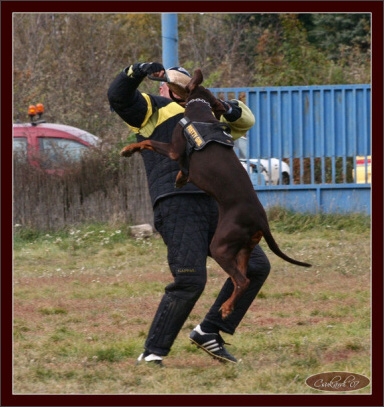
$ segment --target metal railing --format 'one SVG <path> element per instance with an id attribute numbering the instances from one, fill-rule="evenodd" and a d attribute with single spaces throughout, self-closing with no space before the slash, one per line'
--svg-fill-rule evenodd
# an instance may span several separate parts
<path id="1" fill-rule="evenodd" d="M 281 204 L 298 210 L 334 212 L 338 211 L 349 212 L 353 211 L 370 213 L 371 151 L 371 85 L 338 85 L 248 88 L 215 88 L 210 90 L 219 98 L 241 100 L 249 106 L 255 116 L 256 122 L 244 139 L 237 142 L 237 153 L 242 158 L 261 199 L 266 205 Z"/>

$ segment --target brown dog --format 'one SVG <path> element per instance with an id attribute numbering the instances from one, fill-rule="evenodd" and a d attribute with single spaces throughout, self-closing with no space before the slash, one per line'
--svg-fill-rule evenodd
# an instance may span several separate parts
<path id="1" fill-rule="evenodd" d="M 150 140 L 146 140 L 126 146 L 121 152 L 121 156 L 129 156 L 138 151 L 148 149 L 169 157 L 173 160 L 178 161 L 181 169 L 176 180 L 176 186 L 180 187 L 189 181 L 216 199 L 219 210 L 219 219 L 215 234 L 210 245 L 210 252 L 212 257 L 229 275 L 232 279 L 234 286 L 233 294 L 221 307 L 222 318 L 226 318 L 232 311 L 235 303 L 249 285 L 249 280 L 246 276 L 248 260 L 253 249 L 264 236 L 269 247 L 276 255 L 289 262 L 301 266 L 310 267 L 310 264 L 295 260 L 282 253 L 272 236 L 265 211 L 257 196 L 249 177 L 232 148 L 233 144 L 228 134 L 222 131 L 221 141 L 206 142 L 194 125 L 205 125 L 204 133 L 208 127 L 207 123 L 212 123 L 213 128 L 222 126 L 218 119 L 225 111 L 223 105 L 211 92 L 200 85 L 203 80 L 201 70 L 197 69 L 194 74 L 186 89 L 189 94 L 186 100 L 184 119 L 180 121 L 174 130 L 171 143 L 166 143 Z M 195 150 L 189 155 L 186 150 L 187 144 L 187 135 L 189 139 L 188 144 L 195 144 Z"/>

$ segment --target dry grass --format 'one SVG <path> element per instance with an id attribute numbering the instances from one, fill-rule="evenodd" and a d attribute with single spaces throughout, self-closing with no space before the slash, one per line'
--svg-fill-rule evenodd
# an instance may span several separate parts
<path id="1" fill-rule="evenodd" d="M 277 220 L 272 226 L 276 239 L 286 253 L 315 265 L 310 269 L 303 269 L 280 260 L 263 245 L 271 260 L 272 270 L 269 278 L 234 336 L 223 335 L 232 345 L 228 349 L 243 361 L 235 366 L 222 365 L 188 343 L 188 334 L 204 315 L 213 301 L 226 277 L 212 260 L 208 261 L 209 271 L 207 287 L 176 340 L 173 349 L 165 361 L 166 369 L 135 365 L 136 358 L 141 353 L 146 334 L 165 285 L 171 281 L 166 260 L 166 250 L 159 236 L 144 240 L 127 237 L 127 231 L 105 226 L 84 227 L 50 236 L 37 234 L 34 238 L 15 237 L 13 310 L 14 318 L 13 392 L 19 394 L 232 394 L 320 394 L 304 384 L 309 375 L 329 371 L 350 371 L 371 377 L 370 241 L 369 226 L 362 232 L 358 241 L 352 227 L 341 228 L 324 224 L 314 229 L 303 227 L 303 231 L 292 234 L 278 231 L 279 224 Z M 370 394 L 369 386 L 355 393 Z"/>

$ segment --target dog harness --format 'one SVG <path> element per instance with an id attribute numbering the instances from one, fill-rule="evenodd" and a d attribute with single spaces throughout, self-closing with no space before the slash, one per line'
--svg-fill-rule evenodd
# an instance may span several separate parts
<path id="1" fill-rule="evenodd" d="M 187 140 L 186 153 L 188 157 L 194 150 L 201 150 L 210 142 L 216 142 L 229 147 L 234 147 L 234 142 L 230 132 L 230 127 L 226 124 L 221 122 L 209 123 L 192 121 L 186 116 L 180 120 L 179 123 L 183 128 L 183 133 Z"/>

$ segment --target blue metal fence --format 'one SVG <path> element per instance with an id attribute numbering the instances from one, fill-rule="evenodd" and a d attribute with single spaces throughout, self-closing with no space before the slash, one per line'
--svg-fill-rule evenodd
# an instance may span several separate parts
<path id="1" fill-rule="evenodd" d="M 370 175 L 371 143 L 371 104 L 370 85 L 327 85 L 322 86 L 273 87 L 253 88 L 215 88 L 211 90 L 216 96 L 225 99 L 239 99 L 248 105 L 255 115 L 256 123 L 241 142 L 245 142 L 244 146 L 238 144 L 238 154 L 243 157 L 249 171 L 253 166 L 258 169 L 258 173 L 250 175 L 260 199 L 266 207 L 278 205 L 299 211 L 314 212 L 361 212 L 370 214 L 370 198 L 371 194 Z M 263 163 L 271 178 L 273 166 L 277 166 L 277 179 L 267 178 L 254 163 Z M 289 168 L 289 181 L 282 176 L 285 168 Z"/>

